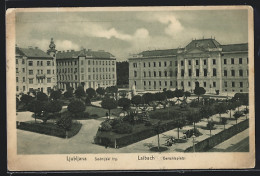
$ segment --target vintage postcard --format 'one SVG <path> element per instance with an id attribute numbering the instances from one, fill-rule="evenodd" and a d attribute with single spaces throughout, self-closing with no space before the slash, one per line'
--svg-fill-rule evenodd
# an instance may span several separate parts
<path id="1" fill-rule="evenodd" d="M 249 6 L 188 6 L 184 7 L 136 7 L 40 8 L 8 9 L 6 13 L 7 65 L 7 127 L 8 171 L 98 170 L 135 170 L 200 169 L 234 169 L 253 168 L 255 164 L 255 120 L 254 89 L 254 52 L 253 9 Z"/>

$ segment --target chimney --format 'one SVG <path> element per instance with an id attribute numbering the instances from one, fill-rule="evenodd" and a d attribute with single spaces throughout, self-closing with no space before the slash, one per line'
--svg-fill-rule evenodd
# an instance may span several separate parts
<path id="1" fill-rule="evenodd" d="M 67 50 L 68 53 L 70 50 Z"/>

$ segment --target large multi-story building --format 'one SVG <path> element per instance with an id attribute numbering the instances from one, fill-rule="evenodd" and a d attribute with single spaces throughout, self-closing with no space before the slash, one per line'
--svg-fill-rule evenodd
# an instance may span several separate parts
<path id="1" fill-rule="evenodd" d="M 66 90 L 68 86 L 73 87 L 75 90 L 79 85 L 83 85 L 85 89 L 88 88 L 92 88 L 96 89 L 99 87 L 105 87 L 112 86 L 116 85 L 116 58 L 111 54 L 102 50 L 96 51 L 83 49 L 80 51 L 69 50 L 65 51 L 58 51 L 56 55 L 57 67 L 57 78 L 58 88 Z"/>
<path id="2" fill-rule="evenodd" d="M 16 92 L 17 94 L 21 93 L 25 93 L 29 92 L 33 90 L 38 90 L 43 92 L 48 93 L 50 89 L 52 89 L 56 86 L 55 62 L 54 58 L 36 47 L 34 48 L 31 47 L 27 48 L 21 48 L 16 46 Z"/>
<path id="3" fill-rule="evenodd" d="M 134 84 L 137 90 L 163 90 L 164 88 L 169 89 L 183 89 L 192 93 L 196 86 L 204 87 L 208 93 L 215 93 L 215 91 L 224 92 L 248 92 L 248 43 L 237 44 L 222 45 L 214 39 L 208 39 L 192 40 L 186 47 L 182 48 L 163 50 L 144 51 L 129 58 L 129 85 L 131 88 Z"/>

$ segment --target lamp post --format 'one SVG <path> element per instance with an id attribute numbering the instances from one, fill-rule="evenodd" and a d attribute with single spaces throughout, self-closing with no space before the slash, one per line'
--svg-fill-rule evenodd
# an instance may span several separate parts
<path id="1" fill-rule="evenodd" d="M 193 142 L 193 152 L 195 152 L 195 141 L 196 135 L 195 137 L 194 132 L 192 136 Z"/>
<path id="2" fill-rule="evenodd" d="M 210 126 L 210 138 L 211 136 L 211 131 L 213 127 L 213 119 L 211 117 Z"/>

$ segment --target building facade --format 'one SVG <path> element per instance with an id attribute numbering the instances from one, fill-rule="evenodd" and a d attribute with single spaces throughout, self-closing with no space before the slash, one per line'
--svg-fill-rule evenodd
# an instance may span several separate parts
<path id="1" fill-rule="evenodd" d="M 239 44 L 222 45 L 213 38 L 208 39 L 192 40 L 186 47 L 182 48 L 163 50 L 144 51 L 128 59 L 129 61 L 129 87 L 135 86 L 137 90 L 153 90 L 174 89 L 178 88 L 187 91 L 193 92 L 196 86 L 204 87 L 207 93 L 215 93 L 216 91 L 223 92 L 248 92 L 248 43 Z"/>
<path id="2" fill-rule="evenodd" d="M 116 85 L 116 58 L 111 54 L 102 50 L 95 51 L 83 49 L 80 51 L 69 50 L 65 51 L 59 51 L 56 53 L 57 71 L 57 78 L 58 88 L 66 90 L 68 86 L 73 87 L 75 90 L 81 84 L 85 89 L 90 88 L 96 89 L 99 87 L 107 87 Z"/>
<path id="3" fill-rule="evenodd" d="M 36 47 L 34 48 L 30 47 L 28 48 L 24 48 L 16 47 L 16 92 L 17 94 L 21 93 L 25 93 L 29 92 L 33 90 L 37 90 L 41 91 L 45 93 L 49 93 L 49 90 L 54 88 L 56 84 L 55 61 L 52 56 L 49 55 Z"/>

